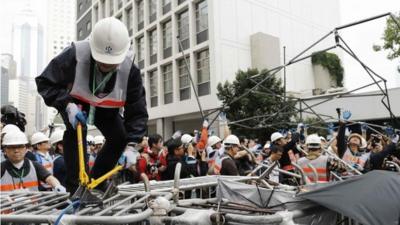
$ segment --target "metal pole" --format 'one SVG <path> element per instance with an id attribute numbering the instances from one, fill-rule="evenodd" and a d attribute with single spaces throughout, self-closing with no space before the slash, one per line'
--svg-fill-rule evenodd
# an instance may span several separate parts
<path id="1" fill-rule="evenodd" d="M 283 46 L 283 57 L 284 65 L 285 65 L 283 69 L 284 69 L 284 102 L 286 102 L 286 46 Z"/>
<path id="2" fill-rule="evenodd" d="M 194 92 L 198 105 L 202 118 L 203 122 L 205 118 L 203 110 L 201 106 L 197 91 L 197 90 L 195 86 L 190 72 L 190 68 L 187 62 L 187 60 L 184 53 L 182 44 L 180 39 L 178 35 L 177 37 L 176 37 L 178 41 L 179 47 L 181 50 L 180 52 L 182 53 L 183 59 L 184 60 L 188 75 Z"/>

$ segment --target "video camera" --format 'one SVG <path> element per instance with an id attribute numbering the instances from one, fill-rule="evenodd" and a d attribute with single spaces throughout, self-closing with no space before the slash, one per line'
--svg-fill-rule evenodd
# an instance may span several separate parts
<path id="1" fill-rule="evenodd" d="M 1 107 L 1 123 L 6 124 L 13 124 L 19 127 L 20 130 L 24 132 L 26 123 L 25 114 L 17 110 L 17 108 L 11 105 L 6 105 Z"/>

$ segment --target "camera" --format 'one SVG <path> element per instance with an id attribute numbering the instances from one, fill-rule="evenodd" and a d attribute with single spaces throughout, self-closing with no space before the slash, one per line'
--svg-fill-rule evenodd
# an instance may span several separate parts
<path id="1" fill-rule="evenodd" d="M 149 172 L 152 173 L 156 172 L 159 166 L 159 162 L 157 160 L 157 162 L 150 164 L 147 165 L 148 169 Z"/>
<path id="2" fill-rule="evenodd" d="M 381 137 L 379 135 L 375 134 L 371 134 L 372 138 L 373 136 L 372 143 L 379 143 L 381 141 Z"/>

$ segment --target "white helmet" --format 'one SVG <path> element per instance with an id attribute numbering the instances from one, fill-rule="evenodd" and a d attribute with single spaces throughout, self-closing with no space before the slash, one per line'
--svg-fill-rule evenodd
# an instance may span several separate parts
<path id="1" fill-rule="evenodd" d="M 41 132 L 38 132 L 34 133 L 31 137 L 31 144 L 34 145 L 42 142 L 49 141 L 49 139 L 46 135 Z"/>
<path id="2" fill-rule="evenodd" d="M 57 130 L 55 131 L 54 131 L 50 137 L 50 143 L 53 145 L 63 140 L 64 130 Z"/>
<path id="3" fill-rule="evenodd" d="M 271 136 L 271 141 L 272 143 L 278 140 L 279 139 L 284 137 L 281 133 L 277 132 L 274 132 Z"/>
<path id="4" fill-rule="evenodd" d="M 188 134 L 184 134 L 183 136 L 182 134 L 181 141 L 184 145 L 185 144 L 193 143 L 194 141 L 194 137 Z"/>
<path id="5" fill-rule="evenodd" d="M 91 135 L 87 135 L 86 138 L 87 144 L 95 143 L 94 142 L 94 137 Z"/>
<path id="6" fill-rule="evenodd" d="M 8 124 L 4 126 L 1 131 L 1 135 L 8 133 L 6 132 L 11 132 L 20 131 L 20 130 L 16 125 L 12 124 Z"/>
<path id="7" fill-rule="evenodd" d="M 307 136 L 306 140 L 306 144 L 309 149 L 317 148 L 318 150 L 321 146 L 321 138 L 316 134 L 312 134 L 308 136 Z"/>
<path id="8" fill-rule="evenodd" d="M 118 64 L 122 63 L 126 56 L 130 46 L 130 41 L 128 31 L 125 25 L 119 20 L 113 17 L 109 17 L 100 20 L 96 23 L 91 34 L 89 42 L 92 56 L 96 61 L 107 64 Z"/>
<path id="9" fill-rule="evenodd" d="M 17 131 L 15 132 L 10 132 L 6 133 L 3 139 L 3 140 L 2 144 L 6 146 L 13 145 L 24 145 L 28 143 L 28 140 L 25 134 L 21 131 Z"/>
<path id="10" fill-rule="evenodd" d="M 236 145 L 240 146 L 240 142 L 238 137 L 234 135 L 228 135 L 224 140 L 224 146 L 235 145 Z"/>
<path id="11" fill-rule="evenodd" d="M 207 142 L 208 146 L 212 147 L 213 145 L 217 144 L 217 143 L 222 141 L 219 137 L 214 135 L 215 136 L 211 136 L 209 137 Z"/>
<path id="12" fill-rule="evenodd" d="M 269 141 L 267 141 L 263 147 L 265 149 L 267 149 L 271 147 L 271 145 Z"/>
<path id="13" fill-rule="evenodd" d="M 105 139 L 104 136 L 100 135 L 98 135 L 94 137 L 94 144 L 97 144 L 95 145 L 100 144 L 104 144 Z"/>

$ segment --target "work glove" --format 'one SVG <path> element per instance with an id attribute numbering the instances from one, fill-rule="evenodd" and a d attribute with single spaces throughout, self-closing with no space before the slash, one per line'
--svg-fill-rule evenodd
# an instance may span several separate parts
<path id="1" fill-rule="evenodd" d="M 354 164 L 351 166 L 361 172 L 362 171 L 365 169 L 360 165 L 355 163 L 356 164 Z"/>
<path id="2" fill-rule="evenodd" d="M 66 188 L 60 184 L 60 185 L 55 186 L 53 190 L 55 191 L 53 192 L 60 193 L 66 193 Z"/>
<path id="3" fill-rule="evenodd" d="M 79 121 L 82 125 L 86 125 L 86 118 L 84 114 L 78 107 L 75 103 L 68 103 L 67 107 L 66 108 L 66 113 L 67 111 L 69 121 L 73 128 L 76 129 L 76 127 Z"/>
<path id="4" fill-rule="evenodd" d="M 343 119 L 346 121 L 348 121 L 352 115 L 351 111 L 347 110 L 345 110 L 342 114 Z"/>
<path id="5" fill-rule="evenodd" d="M 391 139 L 392 143 L 396 143 L 395 144 L 399 141 L 399 135 L 395 134 L 396 135 L 393 135 Z"/>
<path id="6" fill-rule="evenodd" d="M 209 124 L 208 120 L 206 119 L 203 121 L 203 125 L 202 123 L 203 128 L 208 128 Z"/>

